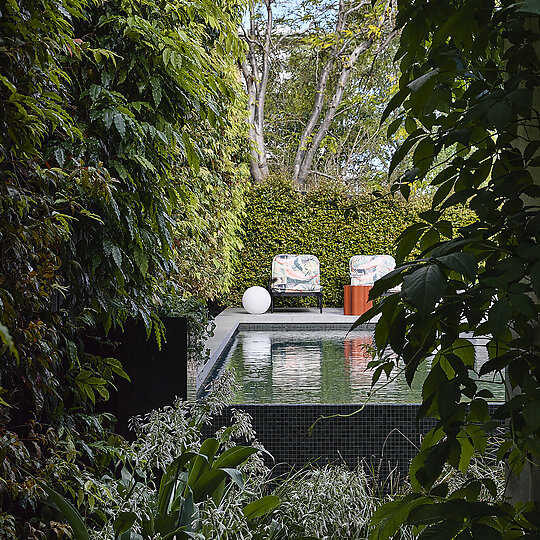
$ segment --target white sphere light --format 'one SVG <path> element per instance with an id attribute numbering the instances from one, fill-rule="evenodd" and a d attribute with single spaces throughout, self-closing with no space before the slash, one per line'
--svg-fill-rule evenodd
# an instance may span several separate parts
<path id="1" fill-rule="evenodd" d="M 266 312 L 270 306 L 271 300 L 269 292 L 264 288 L 260 286 L 252 286 L 245 291 L 242 298 L 242 305 L 247 312 L 253 314 L 261 314 Z"/>

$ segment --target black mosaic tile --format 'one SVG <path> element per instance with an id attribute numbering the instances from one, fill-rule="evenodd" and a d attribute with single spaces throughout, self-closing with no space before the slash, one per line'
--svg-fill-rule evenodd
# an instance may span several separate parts
<path id="1" fill-rule="evenodd" d="M 275 463 L 285 463 L 297 469 L 315 460 L 319 462 L 343 462 L 352 467 L 363 461 L 373 466 L 381 463 L 388 469 L 397 468 L 401 474 L 405 474 L 420 442 L 420 436 L 432 427 L 433 421 L 423 420 L 418 431 L 415 418 L 418 405 L 390 405 L 372 404 L 355 414 L 350 415 L 359 409 L 359 405 L 330 405 L 322 404 L 290 405 L 286 404 L 262 405 L 245 404 L 233 406 L 250 414 L 253 419 L 252 423 L 259 439 L 274 458 Z M 222 415 L 214 419 L 212 426 L 206 428 L 209 436 L 218 426 L 229 424 L 231 416 L 231 406 L 224 410 Z"/>
<path id="2" fill-rule="evenodd" d="M 300 468 L 309 463 L 345 463 L 352 468 L 362 462 L 366 466 L 388 472 L 395 469 L 402 477 L 406 476 L 410 462 L 420 447 L 422 435 L 428 432 L 435 424 L 434 419 L 421 419 L 417 429 L 416 422 L 417 404 L 368 404 L 358 413 L 360 405 L 350 404 L 329 405 L 325 404 L 273 404 L 265 405 L 243 404 L 233 406 L 250 414 L 252 418 L 252 424 L 260 441 L 274 458 L 274 463 Z M 227 407 L 220 416 L 214 418 L 212 425 L 205 427 L 204 436 L 210 436 L 219 427 L 230 423 L 232 407 Z M 489 406 L 492 412 L 496 406 Z M 268 465 L 274 464 L 269 460 Z"/>

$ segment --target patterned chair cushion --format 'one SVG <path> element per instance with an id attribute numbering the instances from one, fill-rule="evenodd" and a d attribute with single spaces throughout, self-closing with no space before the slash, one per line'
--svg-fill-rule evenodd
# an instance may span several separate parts
<path id="1" fill-rule="evenodd" d="M 351 285 L 363 285 L 372 286 L 376 280 L 382 277 L 395 269 L 396 265 L 394 258 L 389 255 L 356 255 L 350 258 L 349 266 L 351 281 Z"/>
<path id="2" fill-rule="evenodd" d="M 312 255 L 303 255 L 281 254 L 274 257 L 272 263 L 272 275 L 271 288 L 277 292 L 317 292 L 322 290 L 320 283 L 320 269 L 319 262 L 316 256 Z"/>

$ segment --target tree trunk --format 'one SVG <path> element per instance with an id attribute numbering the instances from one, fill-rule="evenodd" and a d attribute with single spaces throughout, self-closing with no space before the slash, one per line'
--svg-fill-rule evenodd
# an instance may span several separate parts
<path id="1" fill-rule="evenodd" d="M 348 47 L 353 39 L 346 36 L 348 16 L 364 6 L 365 2 L 359 2 L 347 10 L 345 8 L 345 0 L 339 0 L 339 11 L 335 28 L 336 42 L 333 47 L 330 56 L 321 73 L 317 86 L 316 95 L 311 116 L 301 136 L 295 158 L 292 174 L 293 181 L 300 189 L 305 188 L 306 183 L 315 155 L 328 131 L 343 97 L 349 76 L 360 56 L 370 49 L 378 32 L 370 31 L 368 38 L 358 45 L 350 52 Z M 332 99 L 322 121 L 320 121 L 330 74 L 336 62 L 342 62 L 342 66 Z M 378 29 L 382 28 L 391 12 L 390 7 L 391 0 L 384 10 L 379 20 Z"/>
<path id="2" fill-rule="evenodd" d="M 271 36 L 273 21 L 271 5 L 271 0 L 264 0 L 267 13 L 266 24 L 264 30 L 264 35 L 262 39 L 256 24 L 254 6 L 250 6 L 250 32 L 244 31 L 244 35 L 249 47 L 246 59 L 241 66 L 248 96 L 249 124 L 249 135 L 251 143 L 250 170 L 252 178 L 255 182 L 262 182 L 269 174 L 264 136 L 264 112 L 267 86 L 270 66 Z M 259 69 L 259 60 L 262 65 Z"/>
<path id="3" fill-rule="evenodd" d="M 303 153 L 302 157 L 295 180 L 298 185 L 304 187 L 314 159 L 315 155 L 327 133 L 338 107 L 342 100 L 345 89 L 351 70 L 361 54 L 368 50 L 371 46 L 373 42 L 372 37 L 355 48 L 350 57 L 349 61 L 343 66 L 336 89 L 329 107 L 322 121 L 320 126 L 312 139 L 309 149 Z M 312 129 L 310 136 L 314 133 Z"/>

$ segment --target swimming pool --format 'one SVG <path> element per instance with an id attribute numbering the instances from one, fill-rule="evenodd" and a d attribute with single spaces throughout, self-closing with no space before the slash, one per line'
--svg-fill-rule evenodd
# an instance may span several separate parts
<path id="1" fill-rule="evenodd" d="M 224 360 L 224 369 L 234 369 L 240 388 L 233 403 L 255 404 L 274 403 L 294 404 L 307 403 L 363 403 L 371 391 L 372 371 L 366 368 L 371 359 L 372 331 L 356 331 L 348 334 L 343 330 L 238 330 Z M 370 401 L 377 403 L 420 403 L 422 385 L 429 367 L 425 364 L 420 367 L 410 389 L 403 374 L 389 382 L 382 374 Z M 479 385 L 491 389 L 497 401 L 505 399 L 503 385 L 483 380 Z M 477 349 L 477 367 L 487 359 Z"/>

